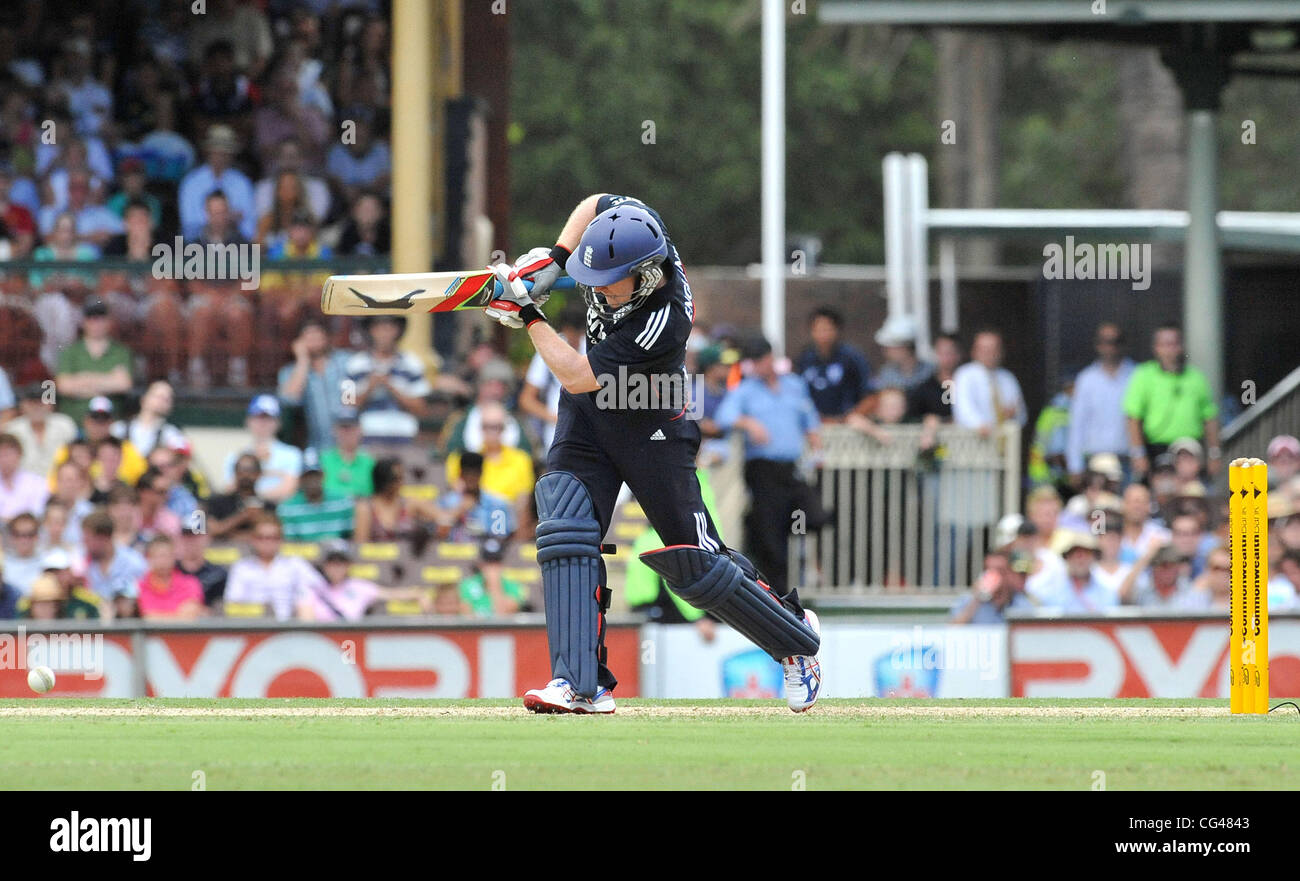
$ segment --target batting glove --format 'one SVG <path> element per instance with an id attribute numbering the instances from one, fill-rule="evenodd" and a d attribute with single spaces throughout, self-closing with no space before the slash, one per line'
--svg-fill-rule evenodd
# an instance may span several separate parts
<path id="1" fill-rule="evenodd" d="M 570 251 L 558 244 L 552 248 L 535 248 L 520 257 L 515 263 L 515 272 L 519 278 L 532 282 L 533 286 L 530 295 L 534 303 L 539 306 L 544 305 L 551 294 L 551 289 L 555 282 L 563 273 Z"/>

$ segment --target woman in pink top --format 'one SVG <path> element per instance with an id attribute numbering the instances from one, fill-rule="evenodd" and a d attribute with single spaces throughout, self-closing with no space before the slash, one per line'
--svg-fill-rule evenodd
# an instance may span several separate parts
<path id="1" fill-rule="evenodd" d="M 194 620 L 203 613 L 203 593 L 199 581 L 193 576 L 185 574 L 177 569 L 173 540 L 167 535 L 157 535 L 147 542 L 145 553 L 148 570 L 139 583 L 138 607 L 141 618 L 148 619 Z"/>

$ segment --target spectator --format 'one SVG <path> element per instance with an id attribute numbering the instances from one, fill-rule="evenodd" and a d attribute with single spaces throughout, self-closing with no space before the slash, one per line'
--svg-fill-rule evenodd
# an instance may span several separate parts
<path id="1" fill-rule="evenodd" d="M 192 464 L 192 450 L 188 440 L 183 439 L 172 445 L 171 451 L 175 457 L 176 483 L 178 487 L 187 491 L 198 502 L 204 502 L 210 497 L 211 493 L 206 477 L 200 469 Z M 185 516 L 182 510 L 176 510 L 178 514 Z"/>
<path id="2" fill-rule="evenodd" d="M 363 105 L 346 109 L 343 119 L 353 123 L 353 137 L 348 141 L 335 144 L 328 152 L 326 169 L 331 181 L 343 193 L 346 203 L 354 203 L 363 191 L 376 192 L 386 191 L 390 188 L 391 160 L 388 144 L 382 139 L 375 137 L 374 124 L 374 110 Z"/>
<path id="3" fill-rule="evenodd" d="M 827 306 L 813 310 L 809 318 L 810 343 L 800 355 L 795 368 L 807 385 L 809 395 L 821 418 L 828 422 L 841 422 L 851 413 L 864 413 L 868 407 L 871 388 L 871 372 L 867 360 L 858 350 L 842 341 L 843 318 L 839 312 Z"/>
<path id="4" fill-rule="evenodd" d="M 1180 438 L 1202 439 L 1208 447 L 1208 468 L 1211 476 L 1217 475 L 1221 457 L 1216 405 L 1204 375 L 1196 368 L 1186 364 L 1181 329 L 1174 325 L 1163 325 L 1155 331 L 1153 341 L 1154 359 L 1135 368 L 1124 397 L 1124 412 L 1128 422 L 1129 446 L 1135 474 L 1145 479 L 1152 460 Z"/>
<path id="5" fill-rule="evenodd" d="M 44 573 L 33 582 L 30 594 L 18 602 L 19 617 L 31 620 L 96 619 L 101 617 L 101 605 L 93 595 L 81 588 L 70 589 L 54 574 Z"/>
<path id="6" fill-rule="evenodd" d="M 218 42 L 228 43 L 233 49 L 235 68 L 255 81 L 261 75 L 274 50 L 273 35 L 266 17 L 256 4 L 239 2 L 235 0 L 209 0 L 205 14 L 186 22 L 188 58 L 196 61 L 205 57 L 209 46 Z"/>
<path id="7" fill-rule="evenodd" d="M 336 251 L 339 255 L 358 256 L 372 256 L 387 255 L 391 249 L 391 227 L 384 202 L 377 194 L 362 192 L 352 204 L 348 219 L 343 228 Z"/>
<path id="8" fill-rule="evenodd" d="M 1187 610 L 1204 609 L 1205 596 L 1194 592 L 1186 573 L 1187 559 L 1171 544 L 1153 544 L 1137 562 L 1121 586 L 1121 598 L 1125 604 L 1136 605 L 1149 610 L 1165 610 L 1180 609 Z"/>
<path id="9" fill-rule="evenodd" d="M 150 207 L 144 200 L 130 199 L 122 204 L 120 212 L 123 222 L 123 232 L 109 239 L 103 250 L 103 255 L 107 257 L 118 257 L 135 261 L 154 260 L 154 247 L 157 243 L 155 231 L 157 221 L 153 220 Z"/>
<path id="10" fill-rule="evenodd" d="M 142 544 L 139 502 L 139 494 L 136 488 L 115 482 L 101 498 L 92 497 L 93 504 L 106 510 L 114 524 L 113 543 L 137 549 Z"/>
<path id="11" fill-rule="evenodd" d="M 174 391 L 170 383 L 163 381 L 156 381 L 150 384 L 141 398 L 137 415 L 128 421 L 115 423 L 112 427 L 113 436 L 130 441 L 138 453 L 147 458 L 157 447 L 167 448 L 185 439 L 179 428 L 167 421 L 171 414 L 174 404 Z"/>
<path id="12" fill-rule="evenodd" d="M 1118 510 L 1105 510 L 1101 533 L 1097 537 L 1099 549 L 1098 559 L 1093 569 L 1093 577 L 1115 597 L 1120 597 L 1122 584 L 1131 567 L 1120 560 L 1123 526 L 1123 519 Z"/>
<path id="13" fill-rule="evenodd" d="M 137 157 L 127 157 L 119 166 L 120 189 L 106 200 L 106 208 L 125 222 L 127 208 L 134 204 L 140 204 L 148 211 L 147 216 L 150 222 L 146 227 L 150 233 L 162 223 L 162 202 L 147 189 L 148 180 L 144 161 Z M 105 248 L 105 254 L 111 253 L 111 249 Z"/>
<path id="14" fill-rule="evenodd" d="M 448 429 L 445 447 L 448 456 L 462 450 L 482 452 L 484 436 L 482 425 L 483 407 L 489 404 L 504 404 L 508 397 L 515 379 L 514 371 L 506 361 L 494 355 L 479 368 L 474 404 Z M 504 432 L 501 441 L 506 446 L 527 450 L 526 435 L 516 419 L 507 413 Z"/>
<path id="15" fill-rule="evenodd" d="M 109 402 L 110 407 L 120 405 L 121 398 L 132 386 L 133 355 L 130 349 L 112 338 L 107 306 L 101 298 L 93 297 L 85 302 L 83 309 L 82 337 L 59 353 L 56 377 L 59 410 L 75 420 L 82 420 L 88 413 L 92 399 Z"/>
<path id="16" fill-rule="evenodd" d="M 898 388 L 909 394 L 934 375 L 935 365 L 918 359 L 916 348 L 916 329 L 911 319 L 905 316 L 896 316 L 887 320 L 876 334 L 875 341 L 882 349 L 884 363 L 871 385 L 874 389 Z"/>
<path id="17" fill-rule="evenodd" d="M 438 522 L 438 513 L 431 503 L 423 500 L 405 498 L 402 493 L 405 470 L 401 462 L 394 458 L 383 458 L 376 463 L 373 470 L 373 496 L 356 500 L 354 536 L 357 543 L 410 541 L 419 553 L 428 537 L 428 525 Z"/>
<path id="18" fill-rule="evenodd" d="M 69 416 L 54 412 L 52 397 L 42 385 L 34 383 L 23 387 L 20 393 L 20 416 L 8 422 L 3 430 L 18 439 L 23 449 L 22 469 L 40 475 L 46 475 L 51 472 L 57 452 L 77 435 L 77 425 Z"/>
<path id="19" fill-rule="evenodd" d="M 1269 489 L 1275 489 L 1284 486 L 1300 473 L 1300 440 L 1291 435 L 1278 435 L 1271 439 L 1266 450 L 1268 469 Z"/>
<path id="20" fill-rule="evenodd" d="M 352 553 L 346 542 L 331 542 L 326 546 L 322 568 L 325 583 L 315 585 L 310 595 L 311 619 L 318 621 L 358 621 L 389 599 L 385 591 L 373 582 L 349 575 L 352 559 Z"/>
<path id="21" fill-rule="evenodd" d="M 81 527 L 82 520 L 95 508 L 90 499 L 92 490 L 88 470 L 72 461 L 67 461 L 57 467 L 55 473 L 57 477 L 53 498 L 46 504 L 47 512 L 43 520 L 42 547 L 46 549 L 53 547 L 63 547 L 70 550 L 80 546 L 82 532 Z M 52 520 L 49 508 L 56 503 L 63 508 L 63 525 L 57 529 L 58 523 Z"/>
<path id="22" fill-rule="evenodd" d="M 292 171 L 279 171 L 275 178 L 274 194 L 270 206 L 264 211 L 259 212 L 257 240 L 265 246 L 278 248 L 279 252 L 273 259 L 286 258 L 286 240 L 295 218 L 316 216 L 308 204 L 303 178 L 299 173 Z"/>
<path id="23" fill-rule="evenodd" d="M 739 429 L 745 433 L 745 454 L 744 477 L 752 499 L 745 529 L 754 564 L 768 576 L 768 584 L 779 597 L 788 593 L 788 548 L 792 513 L 796 508 L 808 512 L 808 530 L 820 528 L 824 515 L 811 492 L 795 470 L 805 443 L 815 450 L 820 448 L 820 418 L 803 380 L 799 376 L 777 374 L 770 344 L 760 337 L 752 346 L 753 372 L 728 394 L 719 408 L 715 422 L 724 431 Z"/>
<path id="24" fill-rule="evenodd" d="M 1098 453 L 1090 457 L 1087 470 L 1083 478 L 1080 493 L 1070 498 L 1061 514 L 1060 525 L 1067 528 L 1083 531 L 1092 531 L 1100 510 L 1107 508 L 1120 509 L 1120 500 L 1116 493 L 1124 475 L 1118 457 L 1110 453 Z"/>
<path id="25" fill-rule="evenodd" d="M 509 502 L 504 498 L 483 489 L 481 484 L 484 462 L 482 454 L 466 452 L 461 454 L 458 478 L 449 490 L 438 496 L 440 535 L 444 540 L 463 542 L 489 535 L 504 539 L 515 531 L 514 516 Z"/>
<path id="26" fill-rule="evenodd" d="M 174 129 L 177 97 L 174 87 L 165 81 L 156 57 L 159 57 L 157 45 L 151 44 L 152 53 L 139 58 L 126 73 L 117 103 L 117 133 L 128 141 L 139 141 L 155 131 Z M 157 215 L 155 223 L 161 220 L 161 215 Z"/>
<path id="27" fill-rule="evenodd" d="M 358 419 L 354 411 L 344 410 L 334 418 L 334 431 L 335 445 L 325 450 L 321 457 L 325 488 L 328 493 L 354 498 L 371 495 L 373 491 L 372 475 L 375 461 L 371 455 L 361 448 L 362 435 Z"/>
<path id="28" fill-rule="evenodd" d="M 479 559 L 471 572 L 460 581 L 459 590 L 462 601 L 473 617 L 487 618 L 511 615 L 526 610 L 528 603 L 528 591 L 526 586 L 506 576 L 504 572 L 504 546 L 500 538 L 488 537 L 481 543 Z"/>
<path id="29" fill-rule="evenodd" d="M 202 586 L 196 578 L 177 569 L 173 537 L 159 534 L 148 541 L 145 548 L 145 557 L 148 569 L 138 582 L 138 601 L 140 616 L 147 620 L 195 620 L 204 613 Z"/>
<path id="30" fill-rule="evenodd" d="M 1025 550 L 1031 554 L 1034 560 L 1033 568 L 1026 581 L 1026 591 L 1031 599 L 1041 604 L 1051 604 L 1052 598 L 1062 596 L 1068 587 L 1066 581 L 1068 576 L 1064 561 L 1055 548 L 1062 539 L 1057 534 L 1064 535 L 1064 531 L 1058 528 L 1062 507 L 1059 495 L 1053 487 L 1038 487 L 1029 494 L 1026 501 L 1027 522 L 1022 543 Z"/>
<path id="31" fill-rule="evenodd" d="M 132 548 L 115 540 L 115 522 L 106 510 L 98 509 L 87 516 L 83 522 L 83 545 L 86 555 L 86 585 L 104 604 L 114 617 L 130 617 L 134 615 L 139 580 L 148 568 L 144 558 Z"/>
<path id="32" fill-rule="evenodd" d="M 1267 584 L 1269 610 L 1275 609 L 1294 608 L 1300 598 L 1300 550 L 1290 549 L 1282 554 L 1275 565 L 1275 574 Z"/>
<path id="33" fill-rule="evenodd" d="M 23 449 L 20 441 L 13 434 L 3 433 L 0 437 L 0 521 L 6 521 L 24 513 L 41 514 L 50 493 L 47 482 L 39 475 L 22 469 Z"/>
<path id="34" fill-rule="evenodd" d="M 735 362 L 737 354 L 733 349 L 725 353 L 719 345 L 712 344 L 700 350 L 696 357 L 697 368 L 702 374 L 702 380 L 697 387 L 700 396 L 694 401 L 703 438 L 699 462 L 702 466 L 709 467 L 725 463 L 730 455 L 730 444 L 716 422 L 716 414 L 728 391 L 726 383 L 731 364 Z M 655 574 L 647 567 L 647 573 Z M 585 345 L 585 332 L 582 340 Z"/>
<path id="35" fill-rule="evenodd" d="M 1218 545 L 1216 537 L 1204 529 L 1201 519 L 1190 513 L 1176 515 L 1170 524 L 1171 541 L 1174 547 L 1188 561 L 1188 576 L 1193 579 L 1199 578 L 1205 570 L 1209 556 Z"/>
<path id="36" fill-rule="evenodd" d="M 480 407 L 483 437 L 482 452 L 483 468 L 481 485 L 484 490 L 506 500 L 512 506 L 519 506 L 534 489 L 535 475 L 531 457 L 519 448 L 507 445 L 503 440 L 507 422 L 505 407 L 498 403 L 487 403 Z M 446 469 L 448 482 L 454 485 L 459 478 L 462 453 L 457 452 L 447 456 Z"/>
<path id="37" fill-rule="evenodd" d="M 1169 445 L 1167 452 L 1173 457 L 1175 472 L 1180 489 L 1193 482 L 1200 483 L 1203 449 L 1199 442 L 1191 438 L 1180 438 Z"/>
<path id="38" fill-rule="evenodd" d="M 214 539 L 240 540 L 246 537 L 258 515 L 263 512 L 274 512 L 275 505 L 258 494 L 257 489 L 262 471 L 260 462 L 255 454 L 245 453 L 238 456 L 234 464 L 234 487 L 230 493 L 213 496 L 209 501 L 207 511 L 207 526 Z"/>
<path id="39" fill-rule="evenodd" d="M 226 39 L 216 39 L 206 45 L 198 78 L 194 86 L 190 107 L 195 128 L 199 130 L 209 130 L 212 125 L 224 124 L 238 130 L 243 137 L 251 135 L 251 114 L 254 108 L 252 79 L 237 68 L 234 45 Z"/>
<path id="40" fill-rule="evenodd" d="M 176 566 L 179 571 L 196 579 L 199 583 L 202 590 L 204 604 L 212 611 L 219 611 L 224 594 L 228 574 L 225 568 L 207 560 L 205 555 L 210 542 L 206 532 L 188 524 L 183 527 L 180 535 L 176 541 Z"/>
<path id="41" fill-rule="evenodd" d="M 118 486 L 128 486 L 125 482 L 119 480 L 117 476 L 121 468 L 124 456 L 122 452 L 123 442 L 119 439 L 111 436 L 99 439 L 94 446 L 94 459 L 90 473 L 91 479 L 91 490 L 90 501 L 95 505 L 105 504 L 109 493 Z"/>
<path id="42" fill-rule="evenodd" d="M 4 230 L 4 238 L 8 243 L 8 253 L 4 255 L 4 259 L 25 259 L 31 254 L 35 244 L 37 228 L 32 212 L 25 206 L 14 200 L 11 195 L 14 182 L 14 173 L 6 163 L 0 163 L 0 225 Z"/>
<path id="43" fill-rule="evenodd" d="M 254 397 L 249 406 L 245 424 L 251 436 L 251 442 L 240 449 L 233 451 L 227 456 L 223 470 L 223 485 L 231 488 L 235 484 L 235 462 L 243 453 L 253 453 L 261 467 L 261 475 L 257 484 L 257 494 L 271 503 L 278 503 L 292 496 L 297 490 L 302 467 L 302 450 L 277 440 L 276 435 L 279 429 L 280 405 L 274 395 L 262 394 Z"/>
<path id="44" fill-rule="evenodd" d="M 15 589 L 19 595 L 26 595 L 35 579 L 43 572 L 42 554 L 38 546 L 39 526 L 37 518 L 32 513 L 23 513 L 9 520 L 6 526 L 8 544 L 2 557 L 4 582 Z"/>
<path id="45" fill-rule="evenodd" d="M 249 359 L 253 350 L 254 310 L 245 291 L 240 288 L 240 283 L 232 280 L 207 283 L 191 283 L 188 305 L 186 350 L 189 354 L 188 377 L 190 388 L 201 390 L 208 388 L 211 382 L 207 359 L 214 340 L 221 339 L 228 359 L 227 384 L 237 389 L 246 389 L 249 385 Z M 225 204 L 214 195 L 209 203 Z"/>
<path id="46" fill-rule="evenodd" d="M 391 316 L 378 316 L 370 319 L 368 329 L 369 349 L 353 354 L 347 363 L 348 378 L 355 384 L 356 400 L 363 436 L 368 440 L 411 440 L 417 434 L 420 419 L 426 418 L 430 412 L 426 398 L 432 391 L 420 360 L 413 353 L 398 351 L 397 344 L 405 327 L 404 319 Z"/>
<path id="47" fill-rule="evenodd" d="M 562 386 L 538 352 L 534 354 L 529 364 L 518 402 L 520 411 L 533 418 L 540 429 L 543 451 L 548 450 L 553 438 Z M 568 344 L 582 356 L 586 353 L 585 315 L 581 310 L 565 308 L 560 314 L 555 325 L 556 329 Z"/>
<path id="48" fill-rule="evenodd" d="M 82 423 L 80 437 L 76 440 L 85 442 L 91 451 L 91 459 L 86 468 L 88 476 L 92 478 L 104 478 L 100 483 L 110 482 L 113 477 L 129 485 L 134 485 L 147 467 L 147 463 L 129 440 L 121 440 L 111 435 L 114 411 L 113 402 L 108 397 L 98 396 L 90 400 Z M 111 449 L 103 454 L 112 458 L 117 464 L 116 470 L 103 471 L 101 456 L 101 441 L 109 441 Z M 70 459 L 75 441 L 60 449 L 55 455 L 56 466 Z"/>
<path id="49" fill-rule="evenodd" d="M 137 488 L 139 509 L 140 541 L 149 542 L 154 536 L 161 535 L 174 538 L 180 534 L 182 525 L 180 517 L 168 508 L 166 503 L 171 484 L 167 476 L 160 471 L 151 467 L 140 479 Z"/>
<path id="50" fill-rule="evenodd" d="M 47 118 L 52 125 L 48 130 L 54 133 L 54 138 L 40 137 L 35 145 L 35 170 L 37 178 L 44 178 L 54 192 L 54 199 L 62 205 L 66 197 L 66 190 L 60 174 L 76 170 L 86 170 L 94 178 L 96 189 L 113 177 L 113 164 L 110 150 L 100 136 L 91 133 L 75 132 L 72 121 L 62 112 L 61 105 L 54 105 Z"/>
<path id="51" fill-rule="evenodd" d="M 272 306 L 280 327 L 288 328 L 298 326 L 308 312 L 317 308 L 320 298 L 320 290 L 328 277 L 327 273 L 310 274 L 299 272 L 265 272 L 262 277 L 263 306 Z M 266 258 L 271 261 L 296 260 L 324 260 L 333 256 L 332 249 L 319 240 L 317 223 L 306 211 L 293 214 L 285 235 L 273 238 L 266 248 Z"/>
<path id="52" fill-rule="evenodd" d="M 230 218 L 237 226 L 241 240 L 252 241 L 256 232 L 256 214 L 252 183 L 244 173 L 233 166 L 233 161 L 239 150 L 238 137 L 228 125 L 209 126 L 203 144 L 205 163 L 187 173 L 180 183 L 178 194 L 178 205 L 182 235 L 189 239 L 203 239 L 204 233 L 228 235 L 226 230 L 212 227 L 213 219 L 207 216 L 208 210 L 205 204 L 209 196 L 219 191 L 223 195 L 230 212 Z M 224 224 L 225 215 L 214 218 Z"/>
<path id="53" fill-rule="evenodd" d="M 1152 470 L 1150 478 L 1150 488 L 1157 517 L 1167 523 L 1172 519 L 1174 505 L 1181 486 L 1175 466 L 1173 455 L 1167 452 L 1156 457 L 1152 464 Z"/>
<path id="54" fill-rule="evenodd" d="M 324 164 L 324 148 L 331 135 L 329 121 L 319 108 L 311 106 L 300 100 L 300 87 L 291 70 L 282 65 L 273 75 L 267 95 L 267 101 L 255 111 L 253 119 L 254 143 L 258 158 L 264 168 L 272 167 L 277 149 L 284 140 L 292 138 L 299 143 L 306 167 L 317 168 Z"/>
<path id="55" fill-rule="evenodd" d="M 300 619 L 311 620 L 313 594 L 325 587 L 324 578 L 302 558 L 280 555 L 283 538 L 280 521 L 272 513 L 263 512 L 255 517 L 251 525 L 252 554 L 236 561 L 229 570 L 224 599 L 227 608 L 233 604 L 262 607 L 278 620 Z"/>
<path id="56" fill-rule="evenodd" d="M 1119 604 L 1119 595 L 1108 587 L 1106 583 L 1095 576 L 1095 565 L 1099 558 L 1100 551 L 1097 539 L 1089 532 L 1061 531 L 1054 543 L 1053 549 L 1065 562 L 1066 578 L 1058 584 L 1058 590 L 1038 596 L 1040 604 L 1057 609 L 1061 614 L 1086 615 L 1103 613 Z"/>
<path id="57" fill-rule="evenodd" d="M 169 446 L 158 445 L 152 450 L 147 458 L 149 468 L 158 472 L 163 479 L 164 505 L 181 520 L 182 524 L 201 522 L 192 518 L 198 507 L 198 499 L 184 483 L 187 465 L 185 459 Z M 188 446 L 182 438 L 178 446 Z"/>
<path id="58" fill-rule="evenodd" d="M 1030 481 L 1035 485 L 1050 485 L 1065 493 L 1069 486 L 1066 471 L 1066 450 L 1069 425 L 1070 402 L 1074 381 L 1071 377 L 1066 379 L 1062 388 L 1040 412 L 1035 422 L 1027 470 Z"/>
<path id="59" fill-rule="evenodd" d="M 983 436 L 989 436 L 1003 422 L 1014 421 L 1023 427 L 1027 420 L 1026 408 L 1019 384 L 1013 374 L 1000 366 L 1003 356 L 1002 337 L 998 331 L 987 330 L 976 333 L 971 349 L 972 361 L 958 368 L 953 375 L 952 409 L 954 420 L 961 427 L 978 430 Z"/>
<path id="60" fill-rule="evenodd" d="M 353 529 L 354 503 L 351 497 L 330 494 L 325 491 L 323 473 L 314 449 L 307 449 L 304 458 L 304 466 L 297 494 L 278 506 L 277 510 L 286 538 L 296 542 L 309 542 L 350 537 Z"/>
<path id="61" fill-rule="evenodd" d="M 1203 572 L 1193 580 L 1192 590 L 1197 598 L 1190 603 L 1195 607 L 1226 613 L 1229 609 L 1232 595 L 1231 582 L 1231 563 L 1228 551 L 1221 547 L 1217 547 L 1209 553 Z M 1269 582 L 1268 604 L 1270 608 L 1282 608 L 1291 604 L 1285 597 L 1280 603 L 1273 596 L 1273 581 Z"/>
<path id="62" fill-rule="evenodd" d="M 1145 556 L 1170 540 L 1170 532 L 1152 516 L 1150 491 L 1142 484 L 1130 484 L 1125 490 L 1122 497 L 1123 535 L 1120 557 L 1122 562 L 1133 565 Z"/>
<path id="63" fill-rule="evenodd" d="M 910 391 L 908 417 L 910 421 L 921 421 L 932 431 L 938 424 L 952 422 L 952 389 L 955 373 L 962 360 L 962 351 L 960 342 L 955 335 L 939 334 L 933 342 L 935 361 L 934 372 Z"/>
<path id="64" fill-rule="evenodd" d="M 329 447 L 335 421 L 351 408 L 344 404 L 349 352 L 331 349 L 327 328 L 319 319 L 308 319 L 291 345 L 295 363 L 281 367 L 278 377 L 278 393 L 281 400 L 290 405 L 303 407 L 307 427 L 307 445 L 324 451 Z"/>
<path id="65" fill-rule="evenodd" d="M 303 159 L 301 143 L 294 137 L 287 137 L 278 144 L 271 173 L 257 182 L 254 192 L 255 205 L 259 220 L 270 214 L 279 214 L 282 220 L 271 227 L 271 232 L 282 232 L 287 229 L 289 218 L 298 211 L 306 211 L 319 221 L 329 219 L 332 201 L 329 184 L 322 178 L 309 174 Z M 284 199 L 284 180 L 286 176 L 295 179 L 298 187 L 291 200 Z"/>
<path id="66" fill-rule="evenodd" d="M 1032 558 L 1022 551 L 1000 551 L 991 552 L 985 556 L 984 570 L 969 594 L 958 599 L 950 610 L 950 624 L 1001 624 L 1007 611 L 1028 610 L 1034 608 L 1024 592 L 1025 577 L 1033 563 Z"/>
<path id="67" fill-rule="evenodd" d="M 75 221 L 75 238 L 79 243 L 92 245 L 98 253 L 111 238 L 125 231 L 121 218 L 101 203 L 93 187 L 90 176 L 84 171 L 69 172 L 67 184 L 68 194 L 67 205 L 51 204 L 43 206 L 38 217 L 41 234 L 48 237 L 53 232 L 56 221 L 65 215 L 71 215 Z"/>
<path id="68" fill-rule="evenodd" d="M 92 48 L 88 40 L 77 36 L 64 42 L 62 57 L 62 77 L 51 84 L 64 96 L 78 132 L 93 135 L 100 134 L 112 117 L 112 93 L 94 77 L 92 66 Z"/>

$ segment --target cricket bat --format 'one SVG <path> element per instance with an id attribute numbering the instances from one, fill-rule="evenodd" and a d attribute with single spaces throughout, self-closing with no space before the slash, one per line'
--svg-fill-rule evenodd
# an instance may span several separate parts
<path id="1" fill-rule="evenodd" d="M 322 312 L 332 315 L 404 315 L 416 312 L 443 312 L 486 307 L 490 301 L 502 293 L 503 287 L 492 271 L 483 270 L 474 273 L 448 272 L 330 276 L 325 282 L 322 295 Z M 560 277 L 551 290 L 570 289 L 577 285 L 571 277 Z M 530 290 L 533 283 L 525 282 Z"/>

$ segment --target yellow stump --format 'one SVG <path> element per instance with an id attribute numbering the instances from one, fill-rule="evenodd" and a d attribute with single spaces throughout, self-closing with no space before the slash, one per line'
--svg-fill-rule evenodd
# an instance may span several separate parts
<path id="1" fill-rule="evenodd" d="M 1236 714 L 1243 713 L 1245 702 L 1245 681 L 1242 663 L 1245 628 L 1245 549 L 1242 511 L 1241 460 L 1234 460 L 1229 467 L 1229 546 L 1231 574 L 1229 650 L 1230 712 Z"/>
<path id="2" fill-rule="evenodd" d="M 1230 669 L 1230 712 L 1235 713 L 1267 713 L 1269 696 L 1268 673 L 1268 627 L 1267 592 L 1268 572 L 1267 465 L 1258 458 L 1235 459 L 1229 466 L 1229 490 L 1231 581 L 1229 663 Z"/>

